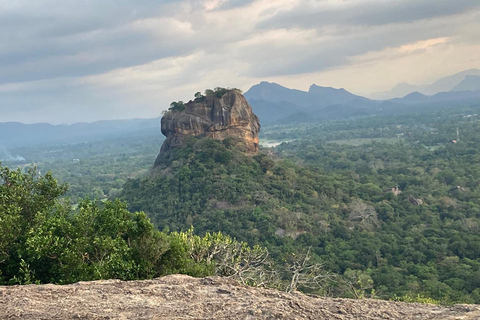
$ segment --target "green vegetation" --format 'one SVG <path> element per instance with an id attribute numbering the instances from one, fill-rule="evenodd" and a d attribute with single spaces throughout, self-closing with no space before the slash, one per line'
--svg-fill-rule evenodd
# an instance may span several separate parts
<path id="1" fill-rule="evenodd" d="M 87 200 L 80 202 L 77 210 L 72 211 L 68 203 L 59 197 L 66 192 L 66 185 L 60 185 L 49 173 L 44 176 L 39 176 L 33 168 L 26 173 L 0 166 L 0 284 L 57 283 L 63 284 L 84 280 L 109 279 L 114 278 L 126 280 L 151 278 L 172 273 L 182 273 L 197 276 L 204 276 L 218 274 L 246 280 L 246 270 L 252 270 L 250 257 L 264 254 L 265 249 L 258 247 L 251 248 L 219 233 L 206 235 L 202 237 L 195 236 L 192 231 L 170 234 L 156 230 L 143 212 L 130 213 L 125 204 L 117 200 L 100 204 Z M 247 279 L 255 279 L 254 275 Z"/>
<path id="2" fill-rule="evenodd" d="M 205 97 L 212 96 L 219 98 L 223 97 L 229 90 L 235 90 L 241 93 L 241 90 L 236 88 L 229 88 L 217 87 L 213 89 L 215 90 L 210 89 L 206 89 L 203 96 L 200 92 L 196 92 L 194 96 L 197 101 L 205 99 Z M 185 103 L 182 101 L 175 102 L 175 101 L 170 104 L 170 106 L 167 111 L 171 111 L 178 112 L 185 110 Z"/>
<path id="3" fill-rule="evenodd" d="M 267 247 L 278 264 L 292 254 L 311 249 L 312 261 L 323 266 L 323 271 L 334 275 L 313 292 L 349 297 L 375 297 L 387 299 L 402 297 L 425 297 L 442 303 L 465 302 L 480 302 L 478 275 L 480 271 L 480 259 L 478 227 L 480 223 L 480 205 L 478 135 L 480 124 L 476 117 L 466 115 L 478 113 L 475 107 L 456 110 L 438 109 L 427 116 L 405 115 L 397 117 L 367 117 L 321 124 L 297 124 L 292 126 L 267 128 L 261 137 L 272 140 L 289 138 L 295 141 L 277 146 L 275 157 L 262 153 L 252 158 L 246 157 L 235 149 L 217 141 L 192 139 L 186 148 L 178 151 L 175 158 L 166 170 L 154 172 L 147 178 L 127 181 L 123 194 L 132 209 L 145 211 L 158 227 L 173 230 L 187 230 L 192 224 L 198 233 L 222 231 L 252 245 L 259 244 Z M 453 143 L 458 126 L 460 141 Z M 362 141 L 350 145 L 345 140 Z"/>
<path id="4" fill-rule="evenodd" d="M 219 232 L 198 236 L 190 229 L 184 232 L 161 232 L 156 229 L 143 212 L 132 213 L 127 210 L 126 204 L 118 200 L 98 203 L 83 199 L 75 211 L 60 197 L 66 190 L 66 185 L 59 185 L 49 173 L 42 177 L 32 168 L 26 173 L 0 166 L 0 280 L 0 284 L 56 283 L 63 284 L 81 281 L 116 278 L 124 280 L 147 279 L 169 274 L 178 273 L 200 276 L 218 275 L 232 278 L 252 286 L 267 286 L 289 291 L 305 287 L 317 288 L 324 275 L 318 266 L 310 263 L 308 254 L 300 260 L 295 257 L 283 266 L 275 266 L 266 249 L 258 245 L 251 247 Z"/>
<path id="5" fill-rule="evenodd" d="M 63 183 L 68 183 L 68 189 L 64 196 L 69 198 L 72 204 L 77 204 L 83 199 L 96 199 L 103 200 L 117 198 L 121 194 L 123 186 L 127 180 L 146 175 L 149 171 L 162 143 L 162 137 L 158 134 L 153 136 L 126 137 L 105 139 L 96 142 L 57 146 L 13 149 L 15 153 L 20 154 L 26 158 L 29 164 L 22 164 L 23 170 L 28 170 L 33 162 L 40 173 L 51 172 L 54 177 Z M 4 162 L 4 165 L 16 168 L 16 164 Z"/>
<path id="6" fill-rule="evenodd" d="M 175 102 L 175 101 L 171 103 L 169 109 L 168 107 L 168 111 L 175 111 L 179 112 L 185 110 L 185 105 L 183 101 L 181 101 Z"/>
<path id="7" fill-rule="evenodd" d="M 213 89 L 215 90 L 207 89 L 204 91 L 205 96 L 216 96 L 217 98 L 221 98 L 224 94 L 230 90 L 234 90 L 240 92 L 240 93 L 243 92 L 239 89 L 235 88 L 229 88 L 217 87 Z M 197 97 L 196 94 L 195 97 Z"/>
<path id="8" fill-rule="evenodd" d="M 157 242 L 160 261 L 146 259 L 152 267 L 147 272 L 134 254 L 132 243 L 118 246 L 117 261 L 123 261 L 125 274 L 104 261 L 105 267 L 82 265 L 79 260 L 62 260 L 62 265 L 71 266 L 74 275 L 84 272 L 85 278 L 99 279 L 99 274 L 89 270 L 99 269 L 101 275 L 129 278 L 148 277 L 177 272 L 199 275 L 216 274 L 233 277 L 249 284 L 270 286 L 289 291 L 298 289 L 317 294 L 355 298 L 370 297 L 403 301 L 438 303 L 480 303 L 480 192 L 479 111 L 477 106 L 456 109 L 438 109 L 420 114 L 406 114 L 394 117 L 373 116 L 322 123 L 302 123 L 262 128 L 261 140 L 290 141 L 251 157 L 244 156 L 229 140 L 223 142 L 193 139 L 183 149 L 178 150 L 169 166 L 149 173 L 161 142 L 157 137 L 141 137 L 51 148 L 14 151 L 28 159 L 34 159 L 42 172 L 52 171 L 60 181 L 69 183 L 70 189 L 66 194 L 77 207 L 74 211 L 60 194 L 54 202 L 45 203 L 55 218 L 64 214 L 63 222 L 53 229 L 50 222 L 38 229 L 65 236 L 66 231 L 79 229 L 78 215 L 103 215 L 111 212 L 124 217 L 124 225 L 135 226 L 134 211 L 144 211 L 161 233 Z M 65 281 L 74 281 L 74 277 L 61 272 L 61 267 L 48 267 L 57 272 L 52 276 L 38 266 L 47 265 L 50 258 L 39 262 L 34 249 L 53 255 L 40 245 L 47 241 L 34 234 L 32 225 L 26 225 L 16 233 L 4 232 L 0 246 L 11 249 L 7 263 L 3 249 L 1 269 L 3 283 Z M 110 239 L 124 239 L 125 229 L 114 227 L 112 233 L 87 232 L 87 241 L 94 242 L 93 234 L 109 239 L 102 242 L 107 250 Z M 72 244 L 58 247 L 76 252 L 92 250 L 72 240 Z M 10 230 L 20 219 L 2 217 L 2 230 Z M 232 275 L 224 267 L 227 254 L 236 256 Z M 120 195 L 128 202 L 128 208 L 114 200 Z M 3 211 L 19 210 L 3 201 Z M 107 200 L 104 204 L 80 199 L 85 198 Z M 24 234 L 19 238 L 9 238 L 9 234 Z M 19 245 L 4 246 L 12 241 Z"/>
<path id="9" fill-rule="evenodd" d="M 328 143 L 343 145 L 357 146 L 369 144 L 376 142 L 383 143 L 387 143 L 394 144 L 400 142 L 404 141 L 403 140 L 402 138 L 360 138 L 356 139 L 334 140 L 328 141 Z"/>

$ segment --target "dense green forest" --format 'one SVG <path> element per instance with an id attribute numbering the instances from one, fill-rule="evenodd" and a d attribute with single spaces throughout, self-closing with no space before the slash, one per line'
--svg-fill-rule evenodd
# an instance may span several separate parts
<path id="1" fill-rule="evenodd" d="M 220 233 L 208 233 L 201 237 L 194 235 L 192 229 L 185 232 L 168 233 L 157 230 L 143 212 L 131 212 L 126 209 L 126 204 L 118 200 L 101 203 L 89 200 L 82 200 L 74 211 L 63 196 L 68 186 L 58 184 L 51 174 L 41 175 L 33 168 L 24 173 L 20 169 L 14 170 L 0 166 L 0 284 L 58 283 L 63 284 L 86 280 L 109 279 L 113 278 L 126 280 L 145 279 L 176 273 L 188 274 L 194 276 L 218 275 L 231 277 L 250 285 L 257 285 L 268 268 L 267 250 L 258 246 L 250 247 L 245 243 L 239 242 Z"/>
<path id="2" fill-rule="evenodd" d="M 20 166 L 26 170 L 34 165 L 40 173 L 52 172 L 53 176 L 60 181 L 68 184 L 68 189 L 65 194 L 74 205 L 84 198 L 104 200 L 117 198 L 120 194 L 124 184 L 130 178 L 141 176 L 146 174 L 152 166 L 152 160 L 158 154 L 163 138 L 159 132 L 156 136 L 150 136 L 111 138 L 94 142 L 69 145 L 58 145 L 47 147 L 30 147 L 18 148 L 9 150 L 12 154 L 22 156 L 25 161 L 4 161 L 4 165 L 14 168 Z"/>
<path id="3" fill-rule="evenodd" d="M 321 279 L 315 286 L 298 286 L 304 290 L 325 295 L 351 297 L 371 297 L 412 301 L 480 303 L 480 199 L 479 106 L 467 106 L 463 108 L 445 108 L 387 117 L 373 116 L 319 123 L 301 123 L 263 127 L 260 140 L 278 147 L 263 148 L 257 156 L 249 157 L 238 151 L 232 141 L 191 140 L 185 148 L 179 150 L 171 163 L 154 171 L 150 170 L 161 143 L 161 137 L 147 137 L 62 147 L 60 153 L 49 151 L 15 150 L 30 162 L 34 160 L 41 172 L 52 170 L 54 176 L 70 185 L 68 223 L 74 231 L 76 212 L 93 207 L 97 213 L 112 206 L 129 217 L 136 216 L 132 212 L 144 211 L 158 229 L 167 245 L 175 233 L 182 239 L 195 236 L 190 230 L 192 224 L 199 239 L 219 231 L 251 246 L 260 245 L 257 250 L 268 249 L 270 260 L 261 273 L 264 277 L 279 269 L 277 276 L 263 283 L 286 290 L 293 268 L 303 259 L 312 265 Z M 35 266 L 36 261 L 18 250 L 14 263 L 21 271 Z M 155 272 L 142 275 L 130 273 L 122 278 L 149 277 L 169 272 L 158 264 Z M 213 274 L 215 267 L 209 266 L 203 265 L 197 275 Z M 79 200 L 86 197 L 107 200 L 105 204 Z M 4 282 L 21 275 L 3 272 Z M 121 196 L 128 204 L 128 211 L 124 204 L 109 201 Z M 38 270 L 36 279 L 60 281 L 54 276 L 40 277 Z M 256 277 L 251 283 L 260 283 Z"/>
<path id="4" fill-rule="evenodd" d="M 176 159 L 162 170 L 158 170 L 146 178 L 127 181 L 123 195 L 133 210 L 145 210 L 160 229 L 185 230 L 192 224 L 199 233 L 220 230 L 250 244 L 262 244 L 268 248 L 278 262 L 288 255 L 311 248 L 315 260 L 323 264 L 324 269 L 345 279 L 356 275 L 363 295 L 383 298 L 410 297 L 429 297 L 444 303 L 461 302 L 480 302 L 480 237 L 477 232 L 480 225 L 479 155 L 478 150 L 480 123 L 477 116 L 478 106 L 461 109 L 440 109 L 429 113 L 404 115 L 397 117 L 367 117 L 314 125 L 310 123 L 268 128 L 263 134 L 265 140 L 295 140 L 280 145 L 273 150 L 267 149 L 253 158 L 242 155 L 226 141 L 192 140 L 188 146 L 177 153 Z M 350 292 L 333 280 L 322 288 L 322 294 L 353 296 Z"/>

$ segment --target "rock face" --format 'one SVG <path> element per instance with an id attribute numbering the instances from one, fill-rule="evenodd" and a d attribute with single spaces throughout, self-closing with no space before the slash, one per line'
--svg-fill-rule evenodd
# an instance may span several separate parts
<path id="1" fill-rule="evenodd" d="M 422 199 L 418 199 L 414 197 L 411 194 L 408 198 L 408 200 L 411 204 L 415 206 L 419 206 L 423 204 L 423 200 Z"/>
<path id="2" fill-rule="evenodd" d="M 206 137 L 217 140 L 223 140 L 229 138 L 233 139 L 244 146 L 247 153 L 257 153 L 259 146 L 258 134 L 260 130 L 259 118 L 254 114 L 251 107 L 241 93 L 237 89 L 227 90 L 220 98 L 214 94 L 209 95 L 205 97 L 198 98 L 185 104 L 185 109 L 181 111 L 168 111 L 161 120 L 161 131 L 166 137 L 159 154 L 155 162 L 155 167 L 167 162 L 171 157 L 174 149 L 183 145 L 187 137 Z"/>
<path id="3" fill-rule="evenodd" d="M 214 277 L 201 279 L 182 275 L 173 275 L 152 280 L 136 281 L 124 281 L 114 280 L 83 282 L 67 285 L 31 285 L 0 287 L 0 319 L 19 319 L 28 320 L 51 319 L 174 319 L 290 319 L 361 320 L 388 319 L 408 320 L 413 319 L 471 320 L 480 318 L 480 307 L 476 305 L 456 305 L 449 307 L 427 304 L 394 302 L 364 299 L 360 300 L 324 298 L 304 295 L 300 293 L 288 294 L 280 291 L 243 286 L 231 279 Z"/>

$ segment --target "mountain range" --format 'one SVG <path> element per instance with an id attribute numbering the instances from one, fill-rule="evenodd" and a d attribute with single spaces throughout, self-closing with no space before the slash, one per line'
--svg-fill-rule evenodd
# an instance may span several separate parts
<path id="1" fill-rule="evenodd" d="M 244 95 L 259 118 L 262 125 L 281 124 L 296 122 L 324 121 L 365 115 L 380 114 L 394 115 L 399 113 L 416 112 L 426 109 L 440 107 L 452 107 L 466 105 L 480 105 L 480 69 L 470 69 L 459 73 L 440 79 L 429 85 L 417 86 L 403 83 L 396 86 L 387 95 L 394 96 L 401 93 L 400 98 L 393 98 L 385 100 L 375 100 L 353 94 L 342 88 L 338 89 L 329 87 L 324 87 L 313 84 L 308 91 L 287 88 L 278 84 L 264 81 L 251 87 Z M 158 117 L 154 119 L 137 119 L 100 121 L 92 123 L 76 123 L 71 125 L 31 124 L 24 124 L 16 122 L 0 123 L 0 151 L 15 147 L 43 145 L 70 144 L 92 141 L 115 137 L 129 137 L 137 135 L 160 134 L 160 121 Z"/>
<path id="2" fill-rule="evenodd" d="M 480 72 L 480 70 L 472 69 L 439 80 L 430 86 L 428 90 L 424 88 L 423 92 L 417 91 L 410 91 L 401 98 L 394 98 L 386 100 L 374 100 L 351 93 L 343 89 L 337 89 L 329 87 L 321 87 L 314 84 L 306 91 L 286 88 L 278 84 L 264 81 L 250 88 L 245 94 L 254 111 L 259 117 L 262 125 L 283 124 L 295 122 L 322 121 L 374 114 L 386 114 L 391 115 L 410 112 L 417 112 L 437 107 L 453 107 L 480 103 L 480 75 L 466 74 Z M 422 93 L 426 91 L 434 92 L 434 88 L 447 88 L 452 90 L 439 92 L 429 95 Z"/>
<path id="3" fill-rule="evenodd" d="M 366 115 L 378 110 L 380 102 L 371 100 L 367 98 L 353 94 L 343 89 L 337 89 L 329 87 L 323 87 L 312 84 L 308 91 L 304 91 L 287 88 L 275 83 L 263 81 L 253 87 L 244 94 L 263 125 L 296 121 L 298 122 L 316 120 L 326 120 L 344 117 Z"/>
<path id="4" fill-rule="evenodd" d="M 0 123 L 0 161 L 2 153 L 7 154 L 6 150 L 9 148 L 22 147 L 30 147 L 40 145 L 54 145 L 71 144 L 101 140 L 107 138 L 141 136 L 152 134 L 160 134 L 160 118 L 152 119 L 107 120 L 90 123 L 76 123 L 69 125 L 54 125 L 46 123 L 30 124 L 25 124 L 17 122 L 8 122 Z"/>
<path id="5" fill-rule="evenodd" d="M 383 100 L 403 97 L 413 92 L 419 92 L 425 95 L 433 95 L 440 92 L 472 90 L 473 91 L 480 90 L 480 69 L 469 69 L 440 79 L 430 84 L 422 85 L 413 85 L 405 82 L 397 85 L 389 91 L 377 93 L 372 95 L 373 99 Z"/>

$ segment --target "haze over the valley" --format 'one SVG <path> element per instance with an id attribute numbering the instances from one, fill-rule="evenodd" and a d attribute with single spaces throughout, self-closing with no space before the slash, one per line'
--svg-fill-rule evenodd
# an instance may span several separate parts
<path id="1" fill-rule="evenodd" d="M 195 92 L 217 86 L 230 86 L 246 90 L 262 81 L 275 82 L 287 87 L 306 91 L 313 84 L 345 89 L 355 94 L 373 98 L 389 98 L 414 91 L 431 94 L 429 85 L 441 78 L 466 70 L 480 68 L 480 1 L 474 0 L 439 1 L 390 0 L 340 1 L 266 0 L 250 1 L 224 0 L 192 1 L 74 1 L 43 0 L 39 1 L 0 1 L 0 67 L 0 122 L 15 121 L 26 123 L 48 122 L 53 124 L 127 118 L 156 118 L 174 100 L 190 100 Z M 475 88 L 476 78 L 468 78 L 461 88 Z"/>

